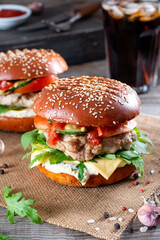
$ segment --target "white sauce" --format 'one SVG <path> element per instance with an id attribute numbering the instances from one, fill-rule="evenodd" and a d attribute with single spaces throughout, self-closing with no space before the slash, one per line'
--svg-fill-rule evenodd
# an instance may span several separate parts
<path id="1" fill-rule="evenodd" d="M 53 164 L 51 165 L 49 161 L 46 162 L 41 165 L 46 168 L 49 171 L 55 173 L 65 173 L 73 176 L 78 179 L 78 171 L 75 169 L 76 167 L 79 163 L 79 161 L 69 162 L 71 161 L 64 161 L 61 163 L 57 164 Z M 98 175 L 98 171 L 89 166 L 87 166 L 87 171 L 85 168 L 84 171 L 84 177 L 81 182 L 82 185 L 86 185 L 85 184 L 91 175 Z"/>
<path id="2" fill-rule="evenodd" d="M 1 113 L 0 116 L 10 117 L 19 118 L 31 117 L 35 117 L 35 114 L 31 108 L 24 108 L 26 109 L 18 110 L 10 110 L 4 113 Z"/>

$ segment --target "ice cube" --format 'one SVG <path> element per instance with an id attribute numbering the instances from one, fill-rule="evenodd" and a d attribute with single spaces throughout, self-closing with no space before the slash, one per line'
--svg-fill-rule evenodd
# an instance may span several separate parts
<path id="1" fill-rule="evenodd" d="M 120 7 L 116 6 L 112 6 L 108 12 L 109 12 L 110 16 L 111 16 L 115 19 L 120 19 L 124 17 L 124 13 L 122 12 Z"/>

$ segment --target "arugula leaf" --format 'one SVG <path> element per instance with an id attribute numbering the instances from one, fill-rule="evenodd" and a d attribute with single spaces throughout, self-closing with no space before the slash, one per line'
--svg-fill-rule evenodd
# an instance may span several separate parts
<path id="1" fill-rule="evenodd" d="M 8 106 L 6 105 L 0 105 L 0 114 L 4 113 L 11 110 L 20 110 L 24 108 L 24 107 Z"/>
<path id="2" fill-rule="evenodd" d="M 39 215 L 37 214 L 37 210 L 30 206 L 31 205 L 35 203 L 35 201 L 30 199 L 28 200 L 26 200 L 23 196 L 22 200 L 21 198 L 23 194 L 24 193 L 19 193 L 13 194 L 9 193 L 11 188 L 11 186 L 6 186 L 3 192 L 5 200 L 7 204 L 7 210 L 8 210 L 6 214 L 8 217 L 9 222 L 12 224 L 14 223 L 14 217 L 15 213 L 22 217 L 28 216 L 27 217 L 31 220 L 29 221 L 34 222 L 38 224 L 42 223 L 41 222 L 41 219 Z"/>
<path id="3" fill-rule="evenodd" d="M 137 137 L 137 138 L 139 141 L 147 143 L 148 142 L 153 148 L 154 146 L 152 142 L 147 136 L 146 134 L 141 134 L 138 128 L 134 128 L 135 133 L 136 131 Z"/>
<path id="4" fill-rule="evenodd" d="M 130 150 L 119 150 L 121 151 L 117 151 L 115 155 L 117 156 L 115 157 L 119 157 L 122 158 L 127 161 L 131 161 L 132 159 L 136 159 L 140 157 L 140 154 L 132 151 Z"/>
<path id="5" fill-rule="evenodd" d="M 132 143 L 132 149 L 141 154 L 149 154 L 148 148 L 147 147 L 147 143 L 143 142 L 141 142 L 138 140 Z"/>
<path id="6" fill-rule="evenodd" d="M 84 169 L 88 170 L 87 169 L 87 168 L 84 163 L 85 162 L 80 162 L 77 166 L 76 164 L 76 168 L 78 169 L 78 180 L 81 181 L 82 181 L 82 180 L 84 177 Z"/>
<path id="7" fill-rule="evenodd" d="M 106 154 L 102 156 L 100 155 L 98 155 L 98 157 L 103 159 L 104 158 L 110 160 L 115 160 L 116 159 L 116 155 L 114 154 Z"/>
<path id="8" fill-rule="evenodd" d="M 48 152 L 45 152 L 41 153 L 35 156 L 34 158 L 30 163 L 28 167 L 31 168 L 35 162 L 40 161 L 44 156 L 48 154 Z"/>
<path id="9" fill-rule="evenodd" d="M 144 158 L 140 157 L 141 158 L 138 158 L 132 161 L 132 164 L 137 168 L 135 169 L 140 170 L 141 177 L 143 178 L 144 174 Z"/>
<path id="10" fill-rule="evenodd" d="M 10 239 L 14 240 L 15 239 L 11 237 L 3 234 L 1 232 L 0 234 L 0 240 L 5 240 L 9 238 Z"/>
<path id="11" fill-rule="evenodd" d="M 24 149 L 25 150 L 28 148 L 31 143 L 36 142 L 37 138 L 39 134 L 38 133 L 39 130 L 37 129 L 32 130 L 34 131 L 30 131 L 23 134 L 21 138 L 21 142 Z"/>

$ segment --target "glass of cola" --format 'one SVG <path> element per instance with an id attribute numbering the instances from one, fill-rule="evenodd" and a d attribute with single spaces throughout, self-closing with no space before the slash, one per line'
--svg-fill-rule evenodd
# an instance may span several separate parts
<path id="1" fill-rule="evenodd" d="M 160 58 L 159 59 L 160 51 L 160 0 L 145 1 L 139 0 L 140 1 L 128 0 L 104 0 L 102 4 L 104 28 L 105 40 L 106 55 L 107 63 L 107 77 L 119 80 L 126 83 L 135 89 L 139 93 L 143 93 L 148 91 L 150 87 L 156 84 L 158 77 L 158 70 Z"/>

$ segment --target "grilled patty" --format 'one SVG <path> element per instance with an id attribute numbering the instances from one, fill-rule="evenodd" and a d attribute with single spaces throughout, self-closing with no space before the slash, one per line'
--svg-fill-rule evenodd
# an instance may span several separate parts
<path id="1" fill-rule="evenodd" d="M 91 145 L 87 140 L 87 136 L 86 135 L 82 136 L 72 135 L 65 135 L 61 134 L 60 136 L 60 140 L 58 141 L 56 145 L 51 145 L 47 143 L 51 148 L 57 149 L 63 151 L 67 156 L 71 156 L 74 160 L 84 161 L 85 159 L 86 161 L 91 160 L 97 155 L 99 155 L 111 153 L 111 154 L 116 152 L 117 151 L 122 149 L 126 150 L 130 148 L 134 140 L 135 142 L 136 140 L 136 132 L 133 130 L 129 132 L 117 135 L 107 138 L 103 138 L 100 144 L 99 144 L 95 146 Z M 47 140 L 48 138 L 48 130 L 44 130 L 44 134 Z"/>
<path id="2" fill-rule="evenodd" d="M 0 95 L 0 105 L 16 106 L 19 107 L 32 107 L 32 106 L 37 95 L 37 93 L 28 93 L 24 94 L 14 93 L 5 93 Z"/>

